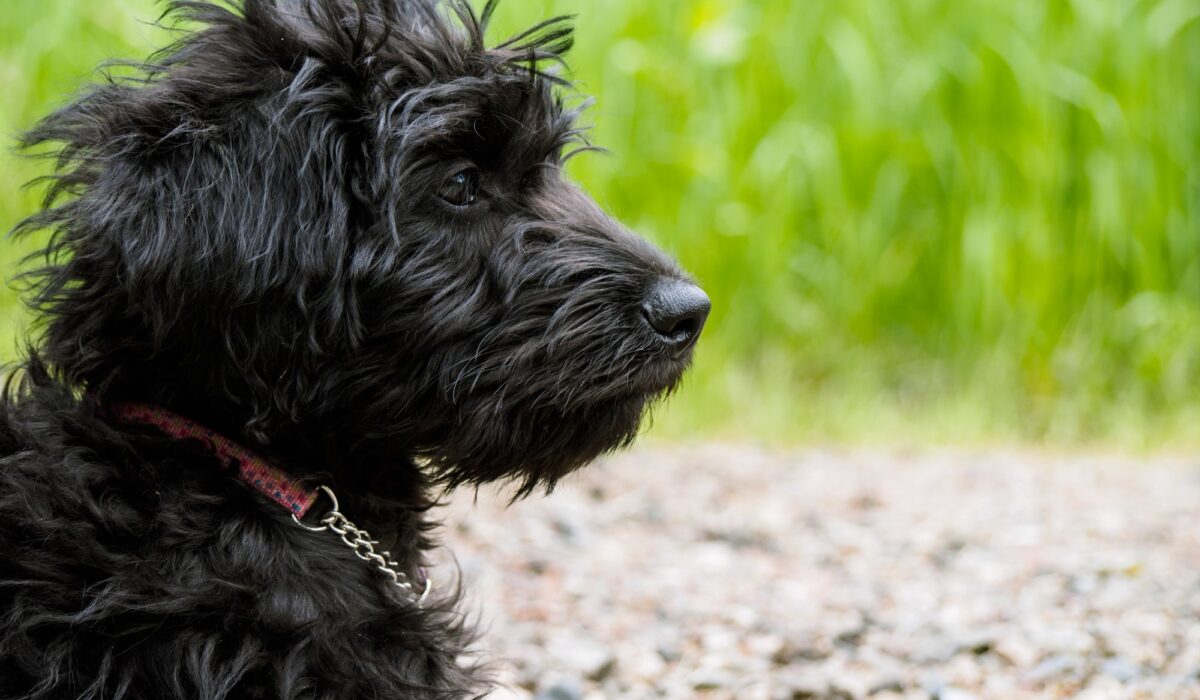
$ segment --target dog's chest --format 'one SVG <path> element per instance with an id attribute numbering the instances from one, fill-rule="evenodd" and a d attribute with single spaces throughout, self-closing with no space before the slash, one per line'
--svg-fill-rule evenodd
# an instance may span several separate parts
<path id="1" fill-rule="evenodd" d="M 0 597 L 0 696 L 73 697 L 86 688 L 102 689 L 102 698 L 125 688 L 127 697 L 160 697 L 165 687 L 178 697 L 453 697 L 474 685 L 470 674 L 455 662 L 468 640 L 451 601 L 432 600 L 420 607 L 398 594 L 388 580 L 365 565 L 335 537 L 311 533 L 256 509 L 254 497 L 219 473 L 184 468 L 177 457 L 135 468 L 98 459 L 104 449 L 47 450 L 44 446 L 11 446 L 0 457 Z"/>

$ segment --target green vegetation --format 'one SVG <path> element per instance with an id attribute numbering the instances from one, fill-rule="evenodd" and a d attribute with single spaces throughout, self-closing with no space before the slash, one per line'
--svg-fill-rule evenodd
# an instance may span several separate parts
<path id="1" fill-rule="evenodd" d="M 1124 2 L 972 0 L 699 0 L 510 2 L 502 5 L 497 36 L 551 12 L 575 12 L 580 30 L 572 61 L 581 90 L 596 96 L 594 138 L 614 155 L 580 157 L 570 168 L 601 202 L 635 228 L 675 253 L 708 289 L 716 305 L 692 376 L 657 419 L 660 434 L 780 440 L 1097 442 L 1135 446 L 1200 445 L 1200 0 L 1128 0 Z M 63 97 L 102 56 L 141 56 L 162 37 L 136 20 L 155 16 L 147 0 L 11 2 L 0 16 L 0 130 L 9 137 Z M 0 170 L 0 228 L 32 210 L 37 193 L 18 194 L 18 186 L 46 164 L 6 162 Z M 8 338 L 22 321 L 9 298 L 0 298 L 0 333 Z M 6 272 L 17 254 L 8 242 L 0 257 Z"/>

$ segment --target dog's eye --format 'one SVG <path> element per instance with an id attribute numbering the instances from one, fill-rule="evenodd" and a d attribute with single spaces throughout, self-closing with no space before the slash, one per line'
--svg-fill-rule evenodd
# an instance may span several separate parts
<path id="1" fill-rule="evenodd" d="M 437 192 L 438 196 L 450 204 L 457 206 L 466 206 L 472 204 L 477 198 L 479 187 L 479 175 L 476 169 L 465 169 L 452 176 L 442 183 Z"/>

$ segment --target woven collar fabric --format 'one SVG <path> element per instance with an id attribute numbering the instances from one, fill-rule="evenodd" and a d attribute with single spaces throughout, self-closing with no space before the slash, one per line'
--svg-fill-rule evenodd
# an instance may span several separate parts
<path id="1" fill-rule="evenodd" d="M 317 492 L 305 488 L 287 476 L 283 470 L 260 456 L 212 430 L 161 407 L 147 404 L 131 403 L 120 403 L 112 407 L 113 414 L 124 422 L 150 425 L 170 436 L 180 440 L 191 439 L 199 440 L 229 468 L 235 469 L 240 479 L 299 518 L 303 518 L 319 496 Z"/>

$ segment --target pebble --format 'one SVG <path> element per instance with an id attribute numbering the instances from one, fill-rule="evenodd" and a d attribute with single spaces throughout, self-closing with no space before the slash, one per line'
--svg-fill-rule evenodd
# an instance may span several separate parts
<path id="1" fill-rule="evenodd" d="M 1101 667 L 1100 672 L 1121 682 L 1126 683 L 1136 678 L 1140 675 L 1140 670 L 1138 666 L 1125 659 L 1119 658 L 1105 660 Z"/>
<path id="2" fill-rule="evenodd" d="M 737 681 L 737 676 L 725 669 L 707 668 L 701 668 L 691 674 L 691 686 L 697 690 L 709 690 L 732 687 Z"/>
<path id="3" fill-rule="evenodd" d="M 616 657 L 612 649 L 606 645 L 585 637 L 564 635 L 553 640 L 549 645 L 550 653 L 559 669 L 576 673 L 585 678 L 595 681 L 601 681 L 612 672 L 616 664 Z"/>
<path id="4" fill-rule="evenodd" d="M 669 663 L 677 662 L 681 659 L 682 653 L 679 644 L 674 641 L 668 641 L 666 642 L 660 642 L 656 647 L 656 651 L 663 660 Z"/>
<path id="5" fill-rule="evenodd" d="M 1035 664 L 1041 652 L 1038 647 L 1018 637 L 1011 636 L 999 639 L 993 646 L 992 652 L 1009 665 L 1019 668 L 1028 668 Z"/>
<path id="6" fill-rule="evenodd" d="M 602 461 L 563 481 L 554 493 L 509 504 L 512 493 L 488 488 L 457 493 L 442 513 L 448 553 L 435 564 L 452 580 L 457 560 L 471 611 L 483 619 L 482 652 L 507 669 L 491 700 L 599 700 L 603 698 L 689 700 L 897 699 L 970 700 L 978 698 L 1200 698 L 1200 527 L 1200 467 L 1183 458 L 1055 455 L 1003 450 L 882 451 L 828 449 L 777 453 L 744 444 L 640 449 Z"/>
<path id="7" fill-rule="evenodd" d="M 1077 657 L 1065 655 L 1056 655 L 1041 662 L 1026 676 L 1026 680 L 1035 684 L 1044 683 L 1059 676 L 1076 673 L 1080 669 L 1081 661 Z"/>
<path id="8" fill-rule="evenodd" d="M 811 670 L 807 671 L 795 671 L 778 674 L 776 681 L 776 691 L 774 697 L 789 700 L 797 700 L 809 698 L 825 698 L 830 691 L 830 683 L 828 677 L 822 672 Z"/>
<path id="9" fill-rule="evenodd" d="M 901 693 L 905 691 L 906 685 L 902 676 L 894 673 L 883 673 L 873 681 L 867 691 L 867 695 L 875 695 L 881 693 L 888 692 Z"/>
<path id="10" fill-rule="evenodd" d="M 534 700 L 582 700 L 584 696 L 584 690 L 583 686 L 579 681 L 566 679 L 558 679 L 551 682 L 544 687 L 539 689 L 537 693 L 534 697 Z"/>
<path id="11" fill-rule="evenodd" d="M 960 688 L 950 686 L 941 689 L 936 696 L 936 700 L 979 700 L 975 694 Z"/>

